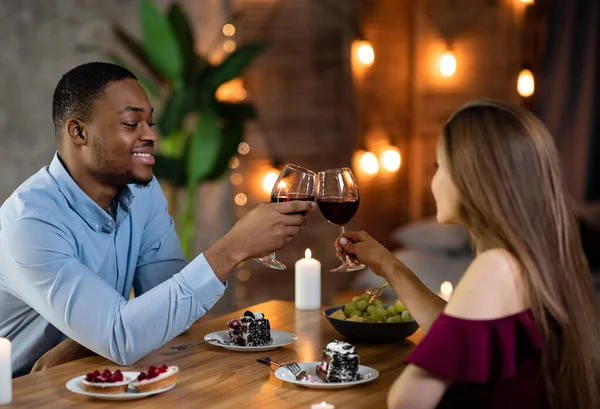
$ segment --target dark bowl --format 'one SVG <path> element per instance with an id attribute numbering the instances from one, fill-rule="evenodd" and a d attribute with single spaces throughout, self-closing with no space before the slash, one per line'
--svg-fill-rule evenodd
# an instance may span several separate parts
<path id="1" fill-rule="evenodd" d="M 333 327 L 342 335 L 350 340 L 354 340 L 375 343 L 395 342 L 403 340 L 414 333 L 419 327 L 416 321 L 401 322 L 395 323 L 383 323 L 367 322 L 369 323 L 336 319 L 329 316 L 336 311 L 344 308 L 344 306 L 337 306 L 325 310 L 324 314 Z"/>

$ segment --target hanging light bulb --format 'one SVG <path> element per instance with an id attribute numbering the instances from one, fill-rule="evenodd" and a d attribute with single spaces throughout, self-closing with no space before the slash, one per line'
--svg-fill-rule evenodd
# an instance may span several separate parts
<path id="1" fill-rule="evenodd" d="M 390 146 L 383 151 L 381 155 L 381 162 L 383 167 L 386 171 L 393 172 L 397 171 L 401 165 L 401 157 L 400 153 L 396 147 Z"/>
<path id="2" fill-rule="evenodd" d="M 374 50 L 370 42 L 366 41 L 367 40 L 362 40 L 357 43 L 356 50 L 359 62 L 365 66 L 369 66 L 373 64 L 375 57 Z"/>
<path id="3" fill-rule="evenodd" d="M 367 151 L 361 154 L 359 161 L 360 166 L 365 173 L 369 175 L 374 175 L 378 173 L 379 169 L 379 164 L 376 155 L 371 152 Z"/>
<path id="4" fill-rule="evenodd" d="M 263 189 L 266 193 L 270 194 L 276 182 L 280 172 L 276 169 L 271 169 L 265 176 L 263 180 Z"/>
<path id="5" fill-rule="evenodd" d="M 519 0 L 523 3 L 529 5 L 534 3 L 534 0 Z"/>
<path id="6" fill-rule="evenodd" d="M 456 70 L 457 64 L 456 59 L 454 55 L 451 51 L 446 51 L 440 59 L 440 71 L 443 77 L 449 77 L 453 76 Z"/>
<path id="7" fill-rule="evenodd" d="M 535 82 L 533 74 L 529 69 L 523 69 L 519 74 L 517 84 L 517 90 L 519 94 L 523 97 L 529 97 L 534 94 L 535 88 Z"/>
<path id="8" fill-rule="evenodd" d="M 235 27 L 233 24 L 229 23 L 223 26 L 223 34 L 230 37 L 234 35 L 235 33 Z"/>

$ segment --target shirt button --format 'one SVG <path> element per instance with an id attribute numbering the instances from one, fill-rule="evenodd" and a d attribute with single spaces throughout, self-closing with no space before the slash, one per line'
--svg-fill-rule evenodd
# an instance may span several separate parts
<path id="1" fill-rule="evenodd" d="M 188 325 L 185 327 L 185 330 L 190 330 L 188 329 L 192 326 Z"/>
<path id="2" fill-rule="evenodd" d="M 95 224 L 95 229 L 99 229 L 100 228 L 99 224 Z"/>
<path id="3" fill-rule="evenodd" d="M 112 220 L 108 222 L 108 225 L 112 227 L 114 224 L 114 223 Z"/>

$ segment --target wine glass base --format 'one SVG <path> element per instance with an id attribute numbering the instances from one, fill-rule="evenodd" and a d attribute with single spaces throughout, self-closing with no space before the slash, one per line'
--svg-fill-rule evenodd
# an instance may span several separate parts
<path id="1" fill-rule="evenodd" d="M 329 271 L 332 273 L 341 273 L 358 271 L 363 269 L 367 266 L 363 264 L 344 263 L 338 267 Z"/>
<path id="2" fill-rule="evenodd" d="M 268 257 L 264 257 L 262 258 L 255 258 L 254 260 L 259 263 L 265 266 L 273 269 L 282 271 L 287 269 L 287 266 L 281 262 L 275 259 L 272 259 Z"/>

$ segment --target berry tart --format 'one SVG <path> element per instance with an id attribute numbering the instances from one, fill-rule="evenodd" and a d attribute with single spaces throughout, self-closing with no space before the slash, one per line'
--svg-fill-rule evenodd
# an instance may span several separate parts
<path id="1" fill-rule="evenodd" d="M 141 372 L 137 378 L 131 384 L 137 392 L 148 392 L 166 388 L 176 383 L 177 375 L 179 370 L 177 366 L 169 366 L 163 365 L 159 367 L 150 366 L 146 372 Z"/>
<path id="2" fill-rule="evenodd" d="M 123 376 L 120 370 L 117 369 L 113 374 L 109 369 L 105 369 L 102 373 L 97 370 L 87 374 L 85 378 L 82 381 L 84 390 L 88 392 L 106 394 L 119 394 L 126 393 L 128 386 L 132 379 Z"/>
<path id="3" fill-rule="evenodd" d="M 235 319 L 228 321 L 227 324 L 229 330 L 230 342 L 241 346 L 248 346 L 250 347 L 270 345 L 273 340 L 271 336 L 269 320 L 264 317 L 264 314 L 257 312 L 246 311 L 243 317 L 241 317 L 239 321 Z"/>
<path id="4" fill-rule="evenodd" d="M 317 374 L 324 382 L 333 383 L 350 382 L 360 379 L 359 372 L 359 357 L 355 351 L 355 347 L 349 343 L 341 341 L 331 341 L 325 348 L 322 353 L 322 362 L 316 369 Z"/>

